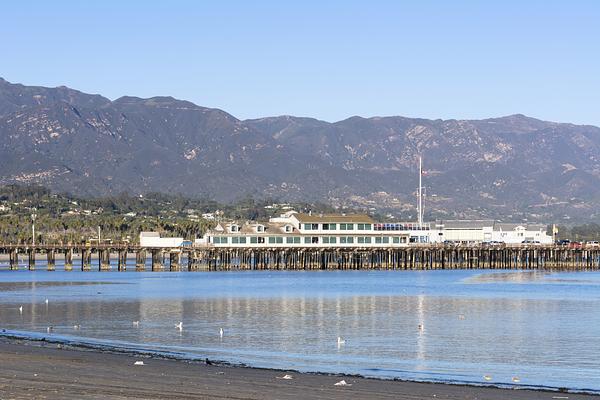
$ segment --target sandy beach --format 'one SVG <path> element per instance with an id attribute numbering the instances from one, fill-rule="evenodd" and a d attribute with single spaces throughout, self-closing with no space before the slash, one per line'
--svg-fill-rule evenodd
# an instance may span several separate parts
<path id="1" fill-rule="evenodd" d="M 0 338 L 0 399 L 262 399 L 425 399 L 480 399 L 497 400 L 514 399 L 518 400 L 541 399 L 569 400 L 599 398 L 590 395 L 544 391 L 504 389 L 458 385 L 438 384 L 379 380 L 348 376 L 335 376 L 230 366 L 140 356 L 135 354 L 116 354 L 65 346 L 57 343 Z M 341 380 L 347 382 L 347 386 L 335 386 Z M 282 379 L 287 374 L 293 379 Z M 134 365 L 141 361 L 144 365 Z"/>

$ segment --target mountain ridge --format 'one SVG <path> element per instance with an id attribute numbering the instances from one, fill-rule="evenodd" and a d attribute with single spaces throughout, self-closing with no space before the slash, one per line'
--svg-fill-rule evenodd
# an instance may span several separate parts
<path id="1" fill-rule="evenodd" d="M 428 210 L 432 217 L 500 217 L 516 219 L 597 218 L 600 201 L 600 127 L 545 121 L 519 114 L 477 120 L 412 118 L 401 116 L 350 117 L 336 122 L 288 115 L 241 120 L 223 110 L 205 107 L 169 96 L 156 96 L 145 99 L 133 96 L 123 96 L 114 100 L 64 87 L 50 88 L 12 84 L 0 78 L 0 183 L 37 183 L 62 191 L 92 195 L 112 194 L 126 190 L 136 193 L 159 191 L 208 196 L 225 202 L 245 196 L 328 202 L 336 206 L 375 208 L 403 218 L 414 217 L 417 158 L 422 155 L 425 159 Z"/>

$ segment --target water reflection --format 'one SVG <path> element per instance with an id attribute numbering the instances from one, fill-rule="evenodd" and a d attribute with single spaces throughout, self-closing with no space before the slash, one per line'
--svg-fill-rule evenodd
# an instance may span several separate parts
<path id="1" fill-rule="evenodd" d="M 473 285 L 479 276 L 457 276 L 453 278 L 446 274 L 420 274 L 386 273 L 371 275 L 301 274 L 245 274 L 243 284 L 227 275 L 134 275 L 106 275 L 113 285 L 94 285 L 98 276 L 81 281 L 23 284 L 8 291 L 0 291 L 0 325 L 4 329 L 45 332 L 48 326 L 54 326 L 53 335 L 75 336 L 172 351 L 266 367 L 289 368 L 312 371 L 361 373 L 368 375 L 416 379 L 482 382 L 482 375 L 491 374 L 496 382 L 511 384 L 513 375 L 521 378 L 520 385 L 561 386 L 600 390 L 597 372 L 600 368 L 600 312 L 600 285 L 569 288 L 589 294 L 583 302 L 561 285 L 513 284 L 514 277 L 493 277 L 495 285 Z M 338 336 L 347 340 L 343 346 L 336 345 Z M 183 322 L 183 331 L 174 327 L 179 321 Z M 482 295 L 481 286 L 487 287 L 488 295 Z M 44 304 L 44 297 L 50 297 L 49 305 Z M 597 276 L 588 276 L 588 280 L 597 281 Z"/>

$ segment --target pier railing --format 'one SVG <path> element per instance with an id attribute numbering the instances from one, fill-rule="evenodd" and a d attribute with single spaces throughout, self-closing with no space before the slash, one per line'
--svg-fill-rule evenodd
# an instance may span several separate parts
<path id="1" fill-rule="evenodd" d="M 80 269 L 84 271 L 95 269 L 106 271 L 113 269 L 124 271 L 129 267 L 140 271 L 148 269 L 153 271 L 170 270 L 208 270 L 213 271 L 236 270 L 263 270 L 390 269 L 413 270 L 444 269 L 547 269 L 600 270 L 600 248 L 591 246 L 576 248 L 564 246 L 533 244 L 492 246 L 480 245 L 413 244 L 403 247 L 352 248 L 336 247 L 325 248 L 303 247 L 211 247 L 207 246 L 164 248 L 151 248 L 128 244 L 32 245 L 0 244 L 0 253 L 9 255 L 0 264 L 14 270 L 21 268 L 35 269 L 39 260 L 47 270 L 56 270 L 56 258 L 62 259 L 65 270 Z"/>

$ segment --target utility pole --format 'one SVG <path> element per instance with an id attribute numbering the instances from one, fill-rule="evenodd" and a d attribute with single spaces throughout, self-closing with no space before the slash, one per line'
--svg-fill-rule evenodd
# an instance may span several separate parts
<path id="1" fill-rule="evenodd" d="M 35 212 L 36 209 L 34 209 L 34 213 L 31 214 L 32 224 L 32 246 L 35 247 L 35 222 L 37 215 Z"/>

